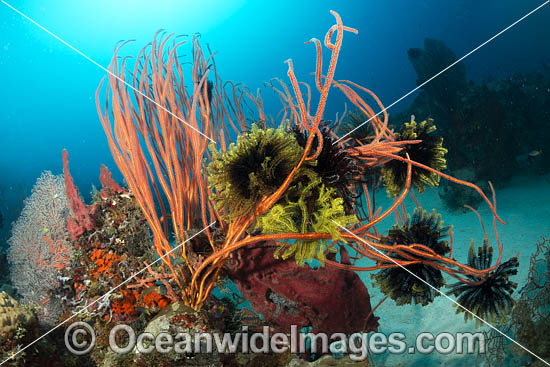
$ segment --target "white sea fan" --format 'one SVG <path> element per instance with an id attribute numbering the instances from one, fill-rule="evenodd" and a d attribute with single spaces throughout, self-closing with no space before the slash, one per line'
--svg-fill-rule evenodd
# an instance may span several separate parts
<path id="1" fill-rule="evenodd" d="M 10 275 L 12 283 L 17 290 L 23 304 L 30 304 L 38 306 L 41 311 L 39 317 L 42 323 L 46 325 L 56 323 L 62 310 L 60 301 L 54 297 L 54 291 L 61 286 L 58 276 L 62 268 L 69 265 L 73 247 L 66 226 L 67 201 L 63 175 L 54 175 L 46 170 L 38 179 L 32 190 L 32 194 L 24 201 L 24 205 L 21 215 L 12 225 L 12 234 L 8 241 L 9 247 L 7 253 L 7 257 L 11 267 Z"/>

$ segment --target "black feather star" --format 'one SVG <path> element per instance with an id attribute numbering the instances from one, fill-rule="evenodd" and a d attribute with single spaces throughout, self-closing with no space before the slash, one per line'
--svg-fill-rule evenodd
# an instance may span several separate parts
<path id="1" fill-rule="evenodd" d="M 320 176 L 324 185 L 335 189 L 339 197 L 343 198 L 345 211 L 349 214 L 353 209 L 353 204 L 358 195 L 354 191 L 355 184 L 360 182 L 360 170 L 357 163 L 357 160 L 350 155 L 347 150 L 335 143 L 336 139 L 331 134 L 329 129 L 323 128 L 321 132 L 323 143 L 321 151 L 314 164 L 309 168 Z M 308 136 L 306 131 L 300 131 L 299 127 L 294 126 L 291 130 L 300 146 L 304 148 L 307 142 Z M 314 136 L 310 152 L 315 152 L 319 144 L 318 137 Z"/>
<path id="2" fill-rule="evenodd" d="M 426 305 L 432 302 L 439 293 L 435 290 L 440 288 L 446 283 L 440 270 L 427 264 L 418 263 L 403 266 L 406 268 L 398 267 L 386 268 L 371 276 L 377 283 L 384 294 L 388 295 L 399 305 L 412 303 Z M 404 245 L 421 244 L 433 250 L 437 255 L 444 256 L 451 251 L 447 241 L 443 239 L 449 234 L 450 226 L 444 227 L 440 215 L 433 211 L 429 214 L 420 208 L 416 208 L 411 219 L 406 221 L 402 227 L 395 227 L 388 232 L 388 236 L 382 237 L 382 243 L 389 245 Z M 407 260 L 398 256 L 394 256 L 394 260 Z"/>
<path id="3" fill-rule="evenodd" d="M 448 293 L 458 297 L 457 302 L 480 318 L 490 323 L 494 323 L 503 321 L 515 302 L 511 296 L 517 286 L 517 284 L 508 279 L 513 275 L 517 274 L 517 268 L 519 264 L 517 257 L 514 257 L 509 260 L 501 264 L 492 272 L 485 279 L 472 276 L 468 276 L 469 280 L 478 284 L 472 284 L 461 282 L 450 285 L 450 292 Z M 477 255 L 472 241 L 469 251 L 468 258 L 468 265 L 478 270 L 488 269 L 491 265 L 492 259 L 493 249 L 488 243 L 489 240 L 485 239 L 483 245 L 478 248 Z M 462 308 L 458 308 L 456 313 L 465 312 L 465 322 L 474 317 Z M 480 320 L 476 320 L 476 326 L 480 324 Z"/>

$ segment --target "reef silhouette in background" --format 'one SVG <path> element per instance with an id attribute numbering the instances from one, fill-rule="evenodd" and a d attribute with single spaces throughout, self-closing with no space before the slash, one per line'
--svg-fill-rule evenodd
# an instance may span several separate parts
<path id="1" fill-rule="evenodd" d="M 540 71 L 514 74 L 504 78 L 490 78 L 476 82 L 467 79 L 466 66 L 461 62 L 422 87 L 421 91 L 405 111 L 392 116 L 391 124 L 398 126 L 411 115 L 429 116 L 435 120 L 448 150 L 447 160 L 450 171 L 456 177 L 476 183 L 489 193 L 486 181 L 491 180 L 496 186 L 502 186 L 515 174 L 522 172 L 530 174 L 544 174 L 550 172 L 550 160 L 546 158 L 543 149 L 550 139 L 550 67 L 544 64 Z M 419 85 L 455 61 L 457 57 L 442 41 L 426 38 L 423 48 L 412 48 L 408 50 L 408 57 L 417 74 L 417 84 Z M 480 197 L 472 190 L 449 183 L 442 186 L 441 195 L 447 204 L 454 209 L 464 208 L 464 203 L 475 207 L 481 202 Z"/>

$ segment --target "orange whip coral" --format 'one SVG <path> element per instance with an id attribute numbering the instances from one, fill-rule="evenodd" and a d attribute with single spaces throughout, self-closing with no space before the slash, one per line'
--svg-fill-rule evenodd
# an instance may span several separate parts
<path id="1" fill-rule="evenodd" d="M 230 220 L 226 220 L 227 208 L 216 206 L 212 199 L 217 188 L 209 188 L 203 164 L 212 160 L 214 145 L 207 145 L 213 140 L 221 151 L 228 151 L 232 137 L 246 133 L 245 110 L 255 110 L 261 122 L 274 124 L 264 115 L 262 97 L 231 83 L 223 84 L 217 73 L 213 57 L 204 55 L 197 37 L 192 38 L 193 54 L 191 73 L 187 74 L 178 54 L 178 48 L 185 43 L 172 35 L 164 37 L 157 33 L 153 41 L 140 52 L 134 67 L 129 72 L 127 58 L 118 59 L 122 44 L 116 48 L 110 67 L 110 74 L 98 90 L 96 97 L 99 114 L 114 158 L 144 214 L 154 235 L 154 248 L 180 288 L 184 302 L 195 309 L 200 308 L 213 288 L 225 261 L 236 250 L 260 242 L 278 243 L 287 246 L 283 240 L 329 241 L 333 236 L 327 233 L 300 233 L 252 234 L 255 221 L 269 210 L 282 198 L 301 168 L 317 158 L 323 149 L 322 127 L 325 108 L 331 86 L 340 90 L 355 107 L 364 114 L 372 126 L 373 136 L 365 143 L 351 137 L 336 141 L 337 147 L 356 159 L 364 169 L 379 167 L 392 160 L 398 160 L 407 166 L 405 185 L 390 207 L 384 210 L 376 209 L 366 184 L 358 183 L 365 195 L 368 215 L 348 231 L 341 229 L 340 236 L 357 255 L 374 261 L 373 266 L 360 267 L 326 259 L 326 264 L 350 270 L 368 271 L 415 264 L 424 264 L 445 272 L 463 282 L 476 284 L 468 276 L 478 277 L 480 282 L 500 265 L 502 249 L 496 230 L 496 220 L 503 222 L 496 214 L 496 199 L 489 200 L 477 186 L 454 178 L 400 154 L 407 144 L 419 144 L 420 140 L 399 141 L 388 127 L 388 115 L 381 102 L 372 91 L 346 80 L 333 80 L 344 32 L 359 33 L 356 29 L 344 26 L 338 13 L 330 11 L 337 21 L 326 34 L 323 44 L 331 52 L 327 72 L 323 73 L 323 46 L 320 40 L 312 39 L 316 52 L 315 88 L 319 94 L 319 101 L 314 114 L 311 109 L 312 88 L 296 79 L 292 59 L 287 61 L 291 89 L 277 78 L 271 85 L 283 104 L 281 124 L 295 128 L 307 136 L 301 157 L 279 187 L 265 196 L 251 209 Z M 476 269 L 457 262 L 452 256 L 452 232 L 450 253 L 443 257 L 424 244 L 389 244 L 383 241 L 375 226 L 388 216 L 395 215 L 397 226 L 406 217 L 403 201 L 411 191 L 411 176 L 413 169 L 429 171 L 449 180 L 475 189 L 485 200 L 492 212 L 499 253 L 497 262 L 487 269 Z M 200 240 L 208 245 L 200 251 L 185 243 L 175 251 L 170 243 L 171 234 L 178 244 L 190 239 L 200 228 L 205 228 Z M 359 94 L 364 93 L 375 101 L 382 112 L 377 114 Z M 102 106 L 102 92 L 106 101 Z M 387 261 L 394 254 L 394 262 Z"/>

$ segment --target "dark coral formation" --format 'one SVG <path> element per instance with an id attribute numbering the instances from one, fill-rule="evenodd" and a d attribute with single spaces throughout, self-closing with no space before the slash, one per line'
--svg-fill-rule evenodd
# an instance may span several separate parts
<path id="1" fill-rule="evenodd" d="M 417 74 L 417 85 L 421 85 L 431 78 L 437 73 L 446 68 L 457 60 L 455 53 L 447 47 L 442 41 L 426 38 L 424 41 L 424 48 L 410 48 L 407 53 L 410 61 Z M 450 69 L 424 85 L 423 90 L 431 97 L 435 96 L 433 103 L 435 108 L 445 110 L 451 106 L 455 106 L 459 104 L 459 93 L 464 91 L 467 88 L 466 69 L 463 63 L 458 63 Z"/>
<path id="2" fill-rule="evenodd" d="M 21 305 L 5 292 L 0 291 L 0 363 L 5 366 L 14 367 L 39 366 L 75 366 L 78 358 L 78 365 L 82 367 L 91 366 L 86 356 L 79 358 L 67 350 L 64 340 L 62 330 L 52 330 L 51 327 L 41 328 L 40 321 L 39 309 L 30 305 Z M 31 344 L 33 348 L 26 348 Z"/>
<path id="3" fill-rule="evenodd" d="M 518 73 L 503 79 L 490 79 L 478 82 L 467 81 L 464 63 L 459 63 L 423 86 L 420 93 L 406 111 L 391 116 L 391 122 L 398 125 L 403 121 L 407 121 L 411 115 L 432 117 L 437 122 L 440 133 L 449 151 L 447 156 L 448 166 L 452 173 L 464 168 L 473 170 L 473 182 L 490 180 L 497 185 L 501 185 L 508 181 L 512 175 L 521 170 L 534 174 L 550 173 L 550 160 L 546 159 L 541 151 L 550 138 L 550 130 L 546 122 L 550 119 L 550 70 L 547 66 L 538 72 Z M 456 55 L 441 41 L 426 39 L 423 49 L 409 49 L 408 56 L 418 76 L 418 85 L 438 73 L 457 59 Z M 449 205 L 454 208 L 462 201 L 453 199 L 450 192 L 443 195 Z"/>
<path id="4" fill-rule="evenodd" d="M 390 296 L 398 305 L 408 304 L 412 303 L 426 305 L 432 302 L 439 294 L 436 290 L 446 284 L 440 269 L 421 263 L 417 264 L 404 265 L 405 269 L 401 267 L 393 267 L 384 269 L 377 273 L 372 275 L 383 293 Z M 440 256 L 445 256 L 450 250 L 448 243 L 444 238 L 448 236 L 450 227 L 443 226 L 441 216 L 434 211 L 429 214 L 420 208 L 416 208 L 411 219 L 407 220 L 403 226 L 392 228 L 384 238 L 384 242 L 389 245 L 402 245 L 423 244 Z M 392 256 L 397 260 L 407 260 L 401 256 Z M 433 288 L 426 284 L 430 284 Z"/>
<path id="5" fill-rule="evenodd" d="M 520 296 L 511 314 L 510 325 L 514 332 L 513 337 L 522 345 L 546 361 L 550 360 L 550 340 L 547 335 L 550 329 L 550 239 L 542 237 L 540 241 L 536 244 L 537 248 L 535 252 L 531 255 L 528 279 L 523 287 L 518 291 Z M 539 360 L 515 345 L 509 345 L 514 354 L 524 355 L 531 360 L 533 366 L 543 366 L 544 364 Z"/>

